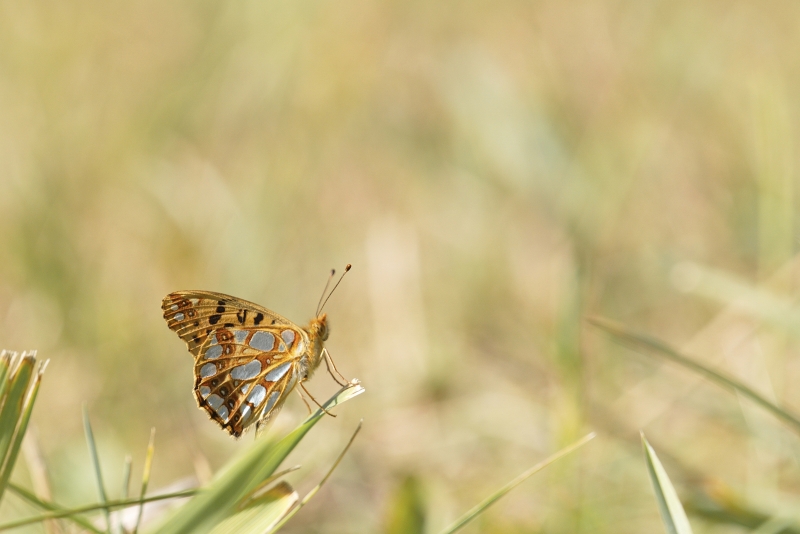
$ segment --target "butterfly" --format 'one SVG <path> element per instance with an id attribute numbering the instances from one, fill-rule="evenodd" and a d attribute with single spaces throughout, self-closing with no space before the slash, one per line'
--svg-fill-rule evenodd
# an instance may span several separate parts
<path id="1" fill-rule="evenodd" d="M 334 375 L 330 368 L 336 369 L 324 344 L 329 335 L 327 315 L 321 311 L 327 301 L 321 298 L 315 316 L 304 329 L 276 313 L 249 301 L 221 293 L 189 290 L 170 293 L 162 301 L 163 316 L 169 328 L 185 341 L 189 351 L 194 357 L 194 392 L 198 405 L 209 413 L 211 418 L 234 437 L 240 437 L 245 430 L 255 423 L 257 431 L 275 417 L 291 391 L 298 385 L 319 405 L 302 384 L 312 376 L 324 359 L 331 375 L 341 385 L 348 385 Z M 323 298 L 335 270 L 333 270 L 323 293 Z M 348 264 L 342 276 L 352 267 Z"/>

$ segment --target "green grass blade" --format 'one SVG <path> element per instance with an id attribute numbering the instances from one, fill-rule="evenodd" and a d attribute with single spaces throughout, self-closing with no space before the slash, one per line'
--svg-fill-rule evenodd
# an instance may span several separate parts
<path id="1" fill-rule="evenodd" d="M 8 487 L 9 492 L 16 494 L 21 499 L 36 507 L 49 512 L 63 512 L 67 510 L 55 503 L 43 500 L 39 497 L 25 489 L 9 482 Z M 103 534 L 103 531 L 97 528 L 88 521 L 81 517 L 67 517 L 66 519 L 73 521 L 77 525 L 84 529 L 97 534 Z"/>
<path id="2" fill-rule="evenodd" d="M 655 492 L 660 513 L 666 530 L 668 534 L 692 534 L 691 526 L 675 490 L 655 452 L 642 433 L 641 437 L 649 475 Z"/>
<path id="3" fill-rule="evenodd" d="M 291 510 L 295 508 L 299 498 L 298 495 L 288 483 L 281 482 L 250 503 L 243 509 L 222 521 L 212 529 L 211 534 L 262 534 L 273 531 L 275 525 Z"/>
<path id="4" fill-rule="evenodd" d="M 793 525 L 794 521 L 791 519 L 783 517 L 773 517 L 765 522 L 756 529 L 751 532 L 751 534 L 780 534 L 786 531 Z"/>
<path id="5" fill-rule="evenodd" d="M 320 489 L 330 477 L 349 449 L 362 427 L 363 419 L 358 425 L 348 442 L 331 467 L 321 481 L 293 508 L 287 511 L 284 517 L 269 530 L 264 532 L 274 532 L 278 530 L 296 514 Z"/>
<path id="6" fill-rule="evenodd" d="M 426 514 L 425 501 L 419 479 L 412 475 L 408 475 L 403 480 L 390 502 L 385 532 L 389 534 L 421 534 L 425 532 Z"/>
<path id="7" fill-rule="evenodd" d="M 640 333 L 635 332 L 619 324 L 604 318 L 595 317 L 587 319 L 593 324 L 609 333 L 635 350 L 643 350 L 666 358 L 707 377 L 718 384 L 736 391 L 762 407 L 790 426 L 794 431 L 800 433 L 800 416 L 783 407 L 778 406 L 742 383 L 718 371 L 713 370 L 691 359 L 659 340 Z"/>
<path id="8" fill-rule="evenodd" d="M 0 399 L 3 399 L 8 387 L 10 381 L 8 378 L 13 361 L 18 353 L 5 350 L 0 351 Z"/>
<path id="9" fill-rule="evenodd" d="M 52 519 L 70 518 L 76 520 L 73 516 L 92 512 L 129 507 L 139 505 L 143 502 L 145 503 L 171 499 L 191 497 L 198 494 L 200 490 L 194 489 L 158 495 L 141 499 L 129 499 L 126 501 L 108 501 L 104 503 L 95 504 L 69 509 L 61 509 L 36 516 L 25 518 L 2 524 L 0 524 L 0 531 L 4 531 Z"/>
<path id="10" fill-rule="evenodd" d="M 120 496 L 121 500 L 127 500 L 129 493 L 130 480 L 132 468 L 132 458 L 129 454 L 125 458 L 123 468 L 122 485 L 121 492 Z"/>
<path id="11" fill-rule="evenodd" d="M 83 410 L 83 417 L 84 427 L 87 443 L 89 449 L 97 485 L 100 502 L 104 504 L 108 502 L 101 471 L 100 463 L 95 441 L 86 405 L 84 403 Z M 110 512 L 107 507 L 103 509 L 106 522 L 106 531 L 110 534 L 111 528 Z"/>
<path id="12" fill-rule="evenodd" d="M 23 353 L 22 357 L 11 373 L 7 391 L 0 413 L 0 457 L 3 467 L 0 473 L 4 473 L 6 469 L 10 471 L 14 466 L 8 462 L 16 460 L 11 458 L 13 451 L 14 437 L 22 417 L 26 397 L 35 365 L 35 355 Z M 4 481 L 0 477 L 0 500 L 6 489 L 8 478 Z M 19 448 L 17 445 L 17 453 Z"/>
<path id="13" fill-rule="evenodd" d="M 521 474 L 469 511 L 452 525 L 447 529 L 442 532 L 442 534 L 450 534 L 459 530 L 468 523 L 483 512 L 494 503 L 531 476 L 557 460 L 569 454 L 587 443 L 597 435 L 592 432 L 574 443 L 552 455 L 543 461 L 537 464 Z"/>
<path id="14" fill-rule="evenodd" d="M 132 469 L 132 458 L 130 455 L 126 455 L 124 462 L 123 469 L 122 484 L 120 496 L 120 500 L 127 500 L 129 496 L 130 480 Z M 121 519 L 117 517 L 116 525 L 118 534 L 124 534 L 124 530 Z"/>
<path id="15" fill-rule="evenodd" d="M 140 527 L 144 510 L 144 500 L 150 477 L 154 452 L 155 426 L 151 430 L 147 448 L 143 473 L 142 480 L 142 484 L 140 492 L 140 499 L 142 503 L 139 508 L 136 522 L 132 534 L 137 534 L 138 530 Z"/>
<path id="16" fill-rule="evenodd" d="M 47 365 L 48 361 L 44 361 L 40 366 L 33 379 L 33 384 L 29 390 L 23 406 L 23 412 L 18 422 L 16 430 L 0 473 L 0 488 L 5 489 L 7 486 L 17 460 L 28 425 L 41 382 L 41 378 Z"/>
<path id="17" fill-rule="evenodd" d="M 275 472 L 282 462 L 311 428 L 323 417 L 324 412 L 319 409 L 280 441 L 257 440 L 249 450 L 239 457 L 227 468 L 201 493 L 180 509 L 154 532 L 161 534 L 191 534 L 209 532 L 214 526 L 234 512 L 238 504 L 248 497 L 261 483 Z M 324 404 L 325 409 L 329 409 L 358 395 L 365 390 L 359 385 L 354 384 L 345 387 Z"/>

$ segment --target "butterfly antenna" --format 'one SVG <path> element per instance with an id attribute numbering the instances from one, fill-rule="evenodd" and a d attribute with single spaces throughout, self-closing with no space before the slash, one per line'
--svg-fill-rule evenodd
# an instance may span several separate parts
<path id="1" fill-rule="evenodd" d="M 318 316 L 320 312 L 323 305 L 322 303 L 330 283 L 332 279 L 335 274 L 335 269 L 331 269 L 331 271 L 328 279 L 322 293 L 318 302 L 317 310 L 315 315 Z"/>
<path id="2" fill-rule="evenodd" d="M 330 297 L 336 289 L 344 277 L 347 272 L 352 268 L 351 264 L 347 264 L 342 274 L 339 279 L 331 290 L 328 294 L 321 306 L 319 306 L 317 313 L 318 317 Z M 331 278 L 333 275 L 334 271 L 332 270 Z M 326 287 L 327 290 L 327 284 Z"/>

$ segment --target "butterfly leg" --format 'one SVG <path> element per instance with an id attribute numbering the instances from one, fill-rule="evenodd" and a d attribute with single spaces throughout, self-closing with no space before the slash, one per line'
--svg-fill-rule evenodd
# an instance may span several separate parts
<path id="1" fill-rule="evenodd" d="M 309 413 L 309 416 L 312 412 L 311 407 L 306 399 L 303 395 L 301 391 L 299 390 L 300 389 L 296 390 L 299 396 L 300 396 L 307 408 Z"/>
<path id="2" fill-rule="evenodd" d="M 326 364 L 327 369 L 329 373 L 338 384 L 344 387 L 348 385 L 346 378 L 339 372 L 334 363 L 327 349 L 328 348 L 323 348 L 323 354 Z M 331 368 L 339 375 L 338 379 L 331 369 Z M 339 378 L 341 378 L 344 382 L 340 381 Z"/>
<path id="3" fill-rule="evenodd" d="M 324 412 L 328 415 L 333 416 L 331 417 L 336 417 L 336 415 L 330 412 L 321 405 L 305 387 L 303 382 L 304 382 L 304 380 L 299 383 L 300 386 L 303 390 L 316 405 Z"/>

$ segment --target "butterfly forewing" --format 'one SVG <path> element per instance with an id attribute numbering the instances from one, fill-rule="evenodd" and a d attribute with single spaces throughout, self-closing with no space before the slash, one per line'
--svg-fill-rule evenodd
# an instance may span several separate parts
<path id="1" fill-rule="evenodd" d="M 299 378 L 299 362 L 308 344 L 308 333 L 284 318 L 256 304 L 224 294 L 200 291 L 185 291 L 169 294 L 161 303 L 168 326 L 182 338 L 195 358 L 195 393 L 198 404 L 221 426 L 237 438 L 247 427 L 256 422 L 264 423 L 276 413 Z"/>

